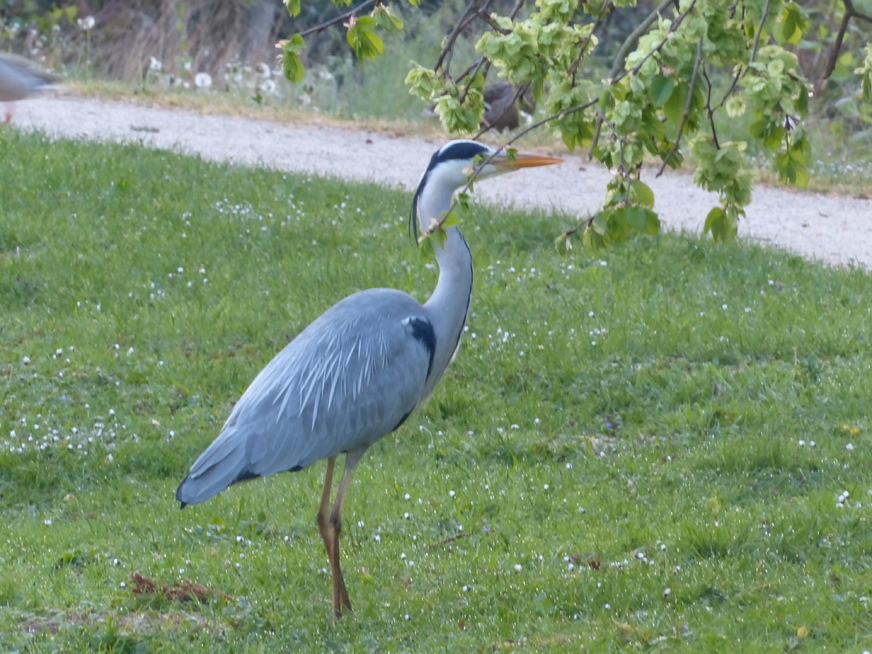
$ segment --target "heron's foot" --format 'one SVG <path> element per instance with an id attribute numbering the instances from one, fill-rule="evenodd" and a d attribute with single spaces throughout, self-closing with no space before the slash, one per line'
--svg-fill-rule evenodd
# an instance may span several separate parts
<path id="1" fill-rule="evenodd" d="M 339 590 L 334 588 L 333 600 L 334 620 L 340 619 L 345 613 L 349 613 L 353 611 L 347 592 L 345 588 L 344 582 L 340 577 L 339 582 Z"/>

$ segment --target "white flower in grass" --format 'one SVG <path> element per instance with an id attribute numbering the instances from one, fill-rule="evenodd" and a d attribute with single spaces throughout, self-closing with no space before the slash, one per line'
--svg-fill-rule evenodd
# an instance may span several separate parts
<path id="1" fill-rule="evenodd" d="M 84 31 L 89 31 L 95 27 L 96 21 L 95 16 L 86 16 L 88 17 L 78 19 L 77 21 L 78 27 Z"/>
<path id="2" fill-rule="evenodd" d="M 267 79 L 258 85 L 261 91 L 266 94 L 271 95 L 276 93 L 276 82 L 271 79 Z"/>
<path id="3" fill-rule="evenodd" d="M 163 70 L 163 65 L 159 60 L 152 56 L 150 57 L 149 70 L 155 72 L 159 72 Z"/>
<path id="4" fill-rule="evenodd" d="M 196 88 L 210 88 L 212 85 L 212 79 L 210 74 L 204 72 L 196 74 L 194 81 Z"/>

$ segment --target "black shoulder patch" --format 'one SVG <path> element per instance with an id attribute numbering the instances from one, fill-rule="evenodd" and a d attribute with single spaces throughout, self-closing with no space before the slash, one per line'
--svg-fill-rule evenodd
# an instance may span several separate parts
<path id="1" fill-rule="evenodd" d="M 412 336 L 423 344 L 427 350 L 429 357 L 427 374 L 428 378 L 431 372 L 434 360 L 436 343 L 435 333 L 432 325 L 429 320 L 417 317 L 410 317 L 406 320 L 411 330 Z"/>
<path id="2" fill-rule="evenodd" d="M 399 427 L 403 425 L 404 423 L 412 413 L 412 410 L 408 411 L 391 430 L 391 432 L 395 431 L 400 428 Z"/>
<path id="3" fill-rule="evenodd" d="M 255 479 L 260 477 L 261 475 L 257 474 L 247 471 L 242 471 L 231 483 L 231 485 L 238 483 Z"/>

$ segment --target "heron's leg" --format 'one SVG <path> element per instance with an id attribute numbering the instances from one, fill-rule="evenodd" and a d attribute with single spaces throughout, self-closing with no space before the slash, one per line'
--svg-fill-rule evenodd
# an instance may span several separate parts
<path id="1" fill-rule="evenodd" d="M 333 583 L 333 605 L 335 618 L 341 617 L 343 612 L 352 610 L 340 565 L 340 556 L 339 539 L 341 531 L 341 521 L 342 505 L 356 465 L 368 447 L 364 446 L 346 453 L 345 466 L 343 477 L 338 488 L 335 502 L 329 518 L 329 523 L 332 530 L 332 554 L 330 558 Z"/>
<path id="2" fill-rule="evenodd" d="M 332 567 L 333 554 L 331 549 L 332 545 L 331 529 L 328 520 L 328 515 L 330 507 L 330 500 L 334 468 L 336 456 L 328 458 L 322 495 L 317 516 L 317 522 L 320 533 Z"/>

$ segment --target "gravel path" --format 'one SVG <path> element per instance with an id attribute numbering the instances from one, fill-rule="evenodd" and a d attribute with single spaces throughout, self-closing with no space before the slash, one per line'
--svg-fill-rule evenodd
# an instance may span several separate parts
<path id="1" fill-rule="evenodd" d="M 54 135 L 85 139 L 143 143 L 149 146 L 200 155 L 207 159 L 344 177 L 413 189 L 431 154 L 442 143 L 369 131 L 310 125 L 292 125 L 227 116 L 203 116 L 193 112 L 66 96 L 44 96 L 18 104 L 14 125 L 22 129 L 39 129 Z M 758 186 L 740 228 L 741 237 L 781 247 L 830 264 L 853 264 L 872 270 L 872 201 Z M 498 178 L 476 187 L 476 194 L 486 201 L 530 207 L 552 208 L 580 217 L 598 209 L 605 192 L 608 173 L 578 157 L 569 157 L 564 165 L 526 171 L 523 175 Z M 689 175 L 665 174 L 656 180 L 652 174 L 643 178 L 655 190 L 656 208 L 667 229 L 700 232 L 708 210 L 717 204 L 717 197 L 694 186 Z"/>

